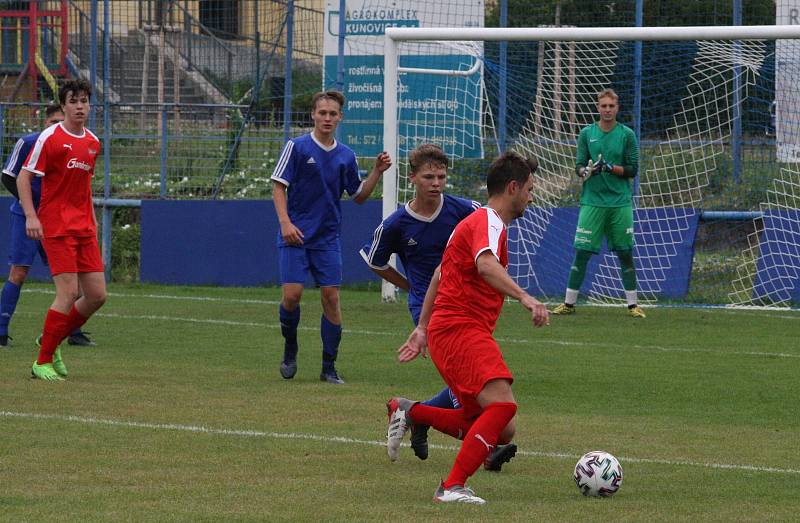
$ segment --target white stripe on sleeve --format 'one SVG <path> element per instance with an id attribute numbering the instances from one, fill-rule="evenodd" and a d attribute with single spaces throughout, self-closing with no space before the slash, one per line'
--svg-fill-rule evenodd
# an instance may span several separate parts
<path id="1" fill-rule="evenodd" d="M 37 164 L 38 164 L 42 149 L 48 138 L 52 136 L 59 125 L 57 124 L 49 127 L 40 134 L 30 154 L 29 159 L 23 167 L 25 169 L 39 176 L 45 176 L 44 172 L 36 169 Z"/>
<path id="2" fill-rule="evenodd" d="M 18 173 L 13 171 L 19 159 L 19 155 L 24 144 L 23 139 L 19 139 L 16 143 L 8 160 L 2 172 L 12 177 L 17 177 Z"/>
<path id="3" fill-rule="evenodd" d="M 291 157 L 294 144 L 290 139 L 287 143 L 278 161 L 271 177 L 271 179 L 280 183 L 288 187 L 289 186 L 289 182 L 283 178 L 286 167 Z"/>

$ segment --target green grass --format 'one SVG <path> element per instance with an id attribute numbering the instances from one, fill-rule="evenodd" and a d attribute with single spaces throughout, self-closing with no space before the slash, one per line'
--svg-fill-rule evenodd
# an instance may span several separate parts
<path id="1" fill-rule="evenodd" d="M 455 458 L 455 441 L 433 432 L 431 458 L 421 463 L 405 447 L 398 463 L 390 463 L 385 452 L 385 400 L 394 394 L 423 399 L 441 389 L 441 381 L 429 360 L 399 365 L 393 355 L 411 327 L 404 304 L 380 304 L 378 292 L 343 291 L 345 330 L 338 368 L 348 384 L 339 388 L 319 382 L 319 293 L 310 289 L 304 295 L 299 370 L 296 379 L 284 382 L 277 373 L 282 347 L 277 317 L 277 288 L 236 289 L 113 285 L 107 306 L 86 326 L 98 343 L 96 348 L 64 348 L 70 376 L 64 384 L 28 380 L 34 340 L 52 296 L 49 285 L 29 285 L 24 292 L 12 325 L 13 347 L 0 352 L 0 519 L 7 521 L 590 521 L 789 521 L 800 511 L 797 398 L 800 394 L 800 314 L 793 312 L 732 311 L 716 309 L 651 308 L 645 321 L 629 319 L 622 308 L 581 307 L 573 317 L 553 317 L 549 328 L 534 329 L 518 304 L 507 305 L 496 332 L 515 377 L 514 391 L 519 405 L 516 440 L 522 452 L 498 474 L 479 471 L 469 483 L 489 504 L 483 507 L 442 506 L 431 503 L 432 492 Z M 579 455 L 598 448 L 614 453 L 626 470 L 621 491 L 611 499 L 583 499 L 570 477 Z"/>

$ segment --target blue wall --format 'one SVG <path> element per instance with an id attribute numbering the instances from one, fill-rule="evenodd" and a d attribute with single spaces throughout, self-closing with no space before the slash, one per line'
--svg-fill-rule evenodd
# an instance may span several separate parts
<path id="1" fill-rule="evenodd" d="M 153 283 L 231 285 L 245 286 L 278 284 L 277 249 L 276 244 L 278 225 L 272 201 L 144 201 L 142 205 L 141 281 Z M 537 282 L 532 282 L 529 291 L 538 294 L 560 295 L 564 290 L 573 253 L 571 245 L 577 219 L 577 208 L 552 209 L 549 226 L 536 253 L 529 259 L 537 271 Z M 671 238 L 659 238 L 659 231 L 637 231 L 637 241 L 642 244 L 642 235 L 648 235 L 647 241 L 655 244 L 660 256 L 658 274 L 650 274 L 652 267 L 639 266 L 644 280 L 657 279 L 659 288 L 648 290 L 667 297 L 681 297 L 687 292 L 691 270 L 694 240 L 698 218 L 697 212 L 690 210 L 687 229 L 676 245 L 675 232 L 665 231 Z M 357 254 L 362 245 L 371 239 L 374 229 L 380 221 L 381 201 L 369 200 L 360 206 L 348 200 L 342 202 L 343 216 L 342 250 L 344 283 L 350 284 L 380 281 Z M 664 209 L 639 211 L 640 224 L 652 223 L 654 212 L 663 220 L 685 219 L 686 211 Z M 601 257 L 596 255 L 590 264 L 583 290 L 588 290 Z"/>
<path id="2" fill-rule="evenodd" d="M 279 230 L 272 200 L 266 201 L 143 201 L 141 219 L 141 281 L 174 284 L 197 284 L 247 286 L 278 284 L 278 273 L 276 240 Z M 360 206 L 349 200 L 342 202 L 343 220 L 342 248 L 343 262 L 343 281 L 349 284 L 380 280 L 369 269 L 357 253 L 362 245 L 370 239 L 381 218 L 381 201 L 369 200 Z"/>

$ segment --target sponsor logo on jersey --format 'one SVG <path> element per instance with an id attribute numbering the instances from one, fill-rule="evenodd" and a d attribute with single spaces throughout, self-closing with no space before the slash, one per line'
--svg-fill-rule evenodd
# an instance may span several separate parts
<path id="1" fill-rule="evenodd" d="M 314 158 L 312 157 L 310 157 L 307 161 L 306 163 L 309 164 L 316 164 L 316 162 Z"/>
<path id="2" fill-rule="evenodd" d="M 412 238 L 408 241 L 407 245 L 410 246 L 416 246 L 418 243 Z"/>
<path id="3" fill-rule="evenodd" d="M 576 230 L 577 233 L 588 234 L 592 234 L 592 231 L 590 230 L 579 227 Z"/>
<path id="4" fill-rule="evenodd" d="M 81 169 L 91 173 L 92 167 L 90 164 L 80 161 L 75 158 L 71 158 L 67 164 L 67 168 L 71 169 L 75 168 L 76 169 Z"/>
<path id="5" fill-rule="evenodd" d="M 71 152 L 72 150 L 72 145 L 67 143 L 61 145 L 64 146 L 62 147 L 69 149 Z"/>
<path id="6" fill-rule="evenodd" d="M 626 230 L 626 234 L 632 234 L 634 233 L 634 229 L 631 227 L 632 228 L 627 228 Z"/>

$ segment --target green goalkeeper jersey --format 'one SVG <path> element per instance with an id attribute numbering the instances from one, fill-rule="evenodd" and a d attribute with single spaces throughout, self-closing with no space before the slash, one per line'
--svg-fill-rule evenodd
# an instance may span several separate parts
<path id="1" fill-rule="evenodd" d="M 633 130 L 619 122 L 608 132 L 603 131 L 597 122 L 582 129 L 578 137 L 576 160 L 576 166 L 586 166 L 590 158 L 594 163 L 598 161 L 601 154 L 604 161 L 617 165 L 631 168 L 633 173 L 638 173 L 639 157 L 639 147 Z M 632 178 L 626 178 L 606 172 L 597 172 L 584 181 L 581 198 L 581 204 L 599 207 L 621 207 L 632 204 Z"/>

